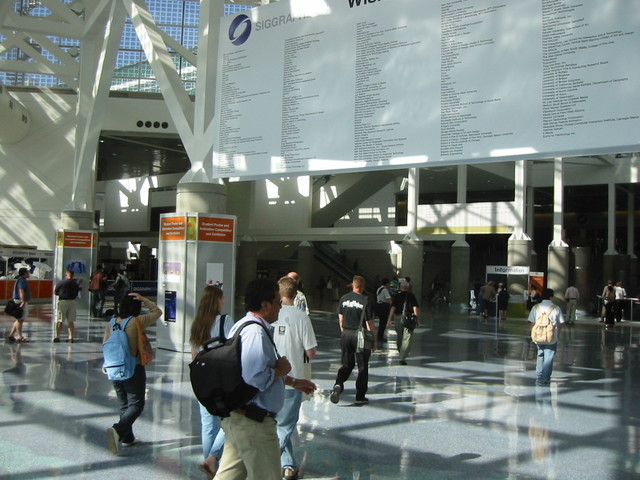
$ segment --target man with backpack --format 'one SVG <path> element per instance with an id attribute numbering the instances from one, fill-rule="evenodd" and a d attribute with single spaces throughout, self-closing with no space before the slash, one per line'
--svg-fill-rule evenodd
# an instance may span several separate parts
<path id="1" fill-rule="evenodd" d="M 551 301 L 554 295 L 554 290 L 547 288 L 542 291 L 541 302 L 532 307 L 529 315 L 528 320 L 532 324 L 531 335 L 532 340 L 537 346 L 538 351 L 536 367 L 536 386 L 545 386 L 550 384 L 550 380 L 553 368 L 553 362 L 556 350 L 559 333 L 564 320 L 561 309 Z"/>
<path id="2" fill-rule="evenodd" d="M 246 405 L 231 412 L 229 417 L 222 418 L 222 428 L 225 433 L 225 449 L 215 479 L 220 480 L 235 480 L 241 478 L 249 480 L 281 480 L 280 448 L 276 431 L 275 417 L 284 404 L 285 384 L 308 394 L 313 393 L 317 387 L 311 381 L 288 376 L 292 366 L 287 359 L 279 356 L 274 345 L 272 324 L 277 320 L 281 305 L 278 285 L 274 280 L 261 278 L 253 281 L 247 285 L 245 293 L 245 305 L 248 310 L 247 315 L 236 323 L 229 333 L 231 338 L 240 327 L 242 377 L 246 383 L 257 388 L 258 392 Z"/>

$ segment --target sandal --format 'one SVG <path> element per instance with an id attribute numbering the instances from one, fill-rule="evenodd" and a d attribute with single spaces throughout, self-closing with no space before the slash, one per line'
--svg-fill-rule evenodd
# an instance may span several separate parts
<path id="1" fill-rule="evenodd" d="M 16 340 L 19 342 L 25 343 L 30 341 L 29 340 L 29 339 L 25 337 L 21 337 Z"/>

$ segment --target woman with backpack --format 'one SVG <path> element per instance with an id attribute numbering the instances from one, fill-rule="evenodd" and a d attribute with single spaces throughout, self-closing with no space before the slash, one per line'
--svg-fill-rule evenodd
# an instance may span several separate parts
<path id="1" fill-rule="evenodd" d="M 191 327 L 190 342 L 192 349 L 192 358 L 195 358 L 198 352 L 203 349 L 204 345 L 209 339 L 217 337 L 228 338 L 233 322 L 230 316 L 221 314 L 224 304 L 223 292 L 219 287 L 212 285 L 207 285 L 204 290 L 194 319 Z M 224 440 L 224 433 L 220 426 L 220 418 L 210 414 L 203 405 L 199 403 L 201 418 L 201 431 L 204 462 L 198 467 L 209 479 L 213 479 L 217 470 L 219 461 L 222 455 Z"/>
<path id="2" fill-rule="evenodd" d="M 111 380 L 120 404 L 120 420 L 107 430 L 108 447 L 112 453 L 117 454 L 120 442 L 123 446 L 128 447 L 138 443 L 132 428 L 133 424 L 143 411 L 145 403 L 146 379 L 146 370 L 140 359 L 138 344 L 138 323 L 135 317 L 139 318 L 139 322 L 142 332 L 148 327 L 155 324 L 162 312 L 155 303 L 137 293 L 130 293 L 121 300 L 119 307 L 119 316 L 111 320 L 106 327 L 103 342 L 107 342 L 115 330 L 123 330 L 126 335 L 130 355 L 136 360 L 132 375 L 122 380 Z M 150 311 L 146 314 L 140 315 L 143 304 Z M 108 360 L 103 344 L 103 354 L 105 354 L 105 364 Z"/>

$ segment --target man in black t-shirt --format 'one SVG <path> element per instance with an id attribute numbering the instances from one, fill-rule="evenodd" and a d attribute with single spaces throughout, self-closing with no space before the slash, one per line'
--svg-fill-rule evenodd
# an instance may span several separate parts
<path id="1" fill-rule="evenodd" d="M 374 320 L 373 302 L 369 302 L 367 297 L 363 293 L 365 286 L 365 281 L 363 277 L 357 275 L 353 277 L 352 292 L 345 294 L 339 301 L 338 319 L 341 333 L 341 357 L 342 365 L 338 371 L 330 399 L 332 403 L 338 403 L 340 395 L 344 389 L 344 383 L 349 377 L 357 362 L 358 374 L 356 381 L 356 392 L 355 405 L 365 405 L 369 403 L 365 395 L 368 388 L 368 364 L 372 349 L 365 349 L 357 352 L 357 332 L 361 324 L 373 333 L 374 342 L 373 349 L 375 350 L 375 345 L 376 332 Z"/>

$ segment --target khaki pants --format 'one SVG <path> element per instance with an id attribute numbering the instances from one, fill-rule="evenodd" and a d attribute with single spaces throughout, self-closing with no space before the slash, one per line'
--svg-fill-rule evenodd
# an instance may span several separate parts
<path id="1" fill-rule="evenodd" d="M 222 428 L 225 434 L 224 450 L 221 461 L 220 467 L 215 476 L 216 480 L 281 480 L 280 455 L 279 441 L 277 435 L 275 419 L 267 416 L 262 423 L 250 419 L 232 411 L 231 416 L 222 420 Z"/>

